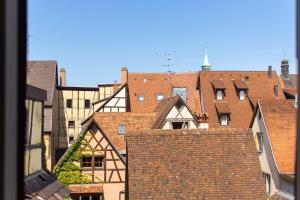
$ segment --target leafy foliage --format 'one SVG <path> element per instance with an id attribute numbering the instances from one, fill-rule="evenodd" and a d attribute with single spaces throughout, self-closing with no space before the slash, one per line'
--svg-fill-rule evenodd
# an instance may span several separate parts
<path id="1" fill-rule="evenodd" d="M 64 156 L 62 160 L 59 161 L 54 170 L 56 175 L 57 175 L 58 180 L 62 182 L 65 185 L 75 184 L 82 183 L 90 183 L 89 177 L 83 174 L 81 168 L 75 164 L 76 160 L 78 163 L 82 157 L 81 150 L 81 146 L 85 146 L 85 142 L 83 139 L 84 134 L 81 134 L 70 148 Z"/>

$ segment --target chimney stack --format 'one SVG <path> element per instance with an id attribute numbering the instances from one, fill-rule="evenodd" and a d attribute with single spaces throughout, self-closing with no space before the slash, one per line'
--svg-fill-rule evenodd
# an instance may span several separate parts
<path id="1" fill-rule="evenodd" d="M 114 93 L 119 89 L 120 85 L 120 83 L 116 81 L 114 81 L 113 86 L 113 91 Z"/>
<path id="2" fill-rule="evenodd" d="M 284 79 L 289 79 L 289 63 L 288 59 L 286 59 L 284 58 L 281 62 L 281 75 L 282 75 Z"/>
<path id="3" fill-rule="evenodd" d="M 66 86 L 66 72 L 64 68 L 61 68 L 60 70 L 60 74 L 59 76 L 60 78 L 59 77 L 60 86 Z"/>
<path id="4" fill-rule="evenodd" d="M 272 76 L 272 66 L 270 64 L 268 67 L 268 76 L 271 80 Z"/>
<path id="5" fill-rule="evenodd" d="M 122 85 L 128 82 L 128 70 L 125 66 L 121 68 L 121 85 Z"/>

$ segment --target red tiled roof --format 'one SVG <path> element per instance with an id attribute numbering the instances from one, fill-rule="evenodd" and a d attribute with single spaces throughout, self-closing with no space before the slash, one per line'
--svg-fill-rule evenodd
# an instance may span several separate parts
<path id="1" fill-rule="evenodd" d="M 295 168 L 296 146 L 296 109 L 294 106 L 294 100 L 259 100 L 259 104 L 266 127 L 268 135 L 271 145 L 275 161 L 280 174 L 295 174 Z"/>
<path id="2" fill-rule="evenodd" d="M 241 80 L 233 80 L 234 83 L 237 89 L 242 90 L 243 89 L 247 90 L 248 88 L 247 83 L 246 85 L 245 81 Z"/>
<path id="3" fill-rule="evenodd" d="M 73 195 L 74 194 L 91 193 L 103 193 L 103 188 L 101 184 L 73 184 L 75 185 L 70 185 L 67 187 Z"/>
<path id="4" fill-rule="evenodd" d="M 282 90 L 285 92 L 283 93 L 286 93 L 290 95 L 295 97 L 297 93 L 297 89 L 295 88 L 286 88 Z"/>
<path id="5" fill-rule="evenodd" d="M 128 86 L 130 101 L 131 112 L 140 113 L 147 113 L 151 112 L 155 109 L 159 102 L 156 98 L 156 94 L 162 94 L 166 97 L 172 97 L 172 88 L 177 87 L 187 87 L 187 104 L 193 112 L 200 113 L 200 104 L 199 91 L 197 90 L 198 72 L 180 73 L 171 72 L 169 73 L 140 73 L 128 72 Z M 138 102 L 138 96 L 144 95 L 144 102 Z"/>
<path id="6" fill-rule="evenodd" d="M 99 112 L 95 112 L 92 119 L 97 123 L 106 134 L 109 138 L 110 140 L 115 146 L 118 150 L 122 150 L 126 149 L 126 147 L 123 135 L 119 135 L 119 126 L 121 123 L 125 125 L 125 135 L 129 132 L 131 131 L 140 130 L 150 129 L 152 126 L 157 116 L 157 113 L 135 113 L 127 112 L 111 113 Z"/>
<path id="7" fill-rule="evenodd" d="M 230 114 L 231 112 L 227 103 L 225 102 L 216 102 L 215 105 L 218 113 L 221 114 Z"/>
<path id="8" fill-rule="evenodd" d="M 222 80 L 211 80 L 212 86 L 213 84 L 214 89 L 220 89 L 225 90 L 226 88 L 224 85 Z"/>
<path id="9" fill-rule="evenodd" d="M 240 80 L 244 81 L 247 85 L 248 89 L 247 93 L 249 97 L 250 96 L 253 103 L 256 105 L 257 99 L 267 98 L 276 99 L 285 99 L 277 76 L 274 71 L 270 79 L 267 71 L 209 71 L 204 71 L 200 73 L 200 80 L 201 90 L 203 98 L 201 101 L 203 102 L 203 108 L 202 112 L 208 113 L 209 117 L 209 127 L 216 128 L 221 126 L 219 122 L 218 115 L 215 106 L 216 99 L 213 88 L 211 85 L 211 80 L 218 80 L 222 79 L 223 84 L 226 88 L 225 95 L 224 99 L 227 103 L 230 108 L 231 114 L 231 120 L 228 127 L 239 128 L 248 128 L 252 119 L 253 111 L 248 97 L 244 100 L 240 100 L 235 87 L 233 80 Z M 274 85 L 278 85 L 278 97 L 275 97 L 274 90 Z"/>
<path id="10" fill-rule="evenodd" d="M 250 129 L 227 129 L 189 130 L 152 130 L 130 133 L 126 135 L 128 162 L 128 179 L 129 199 L 267 199 L 264 183 L 255 146 Z"/>

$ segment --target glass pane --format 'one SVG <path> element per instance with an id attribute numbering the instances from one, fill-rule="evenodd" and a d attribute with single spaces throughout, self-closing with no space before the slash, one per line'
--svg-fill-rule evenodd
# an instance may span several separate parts
<path id="1" fill-rule="evenodd" d="M 187 92 L 186 88 L 182 87 L 178 88 L 173 88 L 173 93 L 172 91 L 173 95 L 173 96 L 178 95 L 182 97 L 185 102 L 187 98 Z"/>

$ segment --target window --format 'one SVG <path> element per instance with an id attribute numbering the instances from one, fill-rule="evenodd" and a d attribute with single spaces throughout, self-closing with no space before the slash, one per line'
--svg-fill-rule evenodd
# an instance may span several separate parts
<path id="1" fill-rule="evenodd" d="M 220 117 L 220 122 L 222 126 L 227 126 L 228 124 L 228 116 L 225 114 L 221 114 Z"/>
<path id="2" fill-rule="evenodd" d="M 68 108 L 72 108 L 72 99 L 67 99 L 66 102 L 66 107 Z"/>
<path id="3" fill-rule="evenodd" d="M 223 91 L 221 90 L 217 90 L 216 93 L 216 99 L 218 100 L 222 100 L 223 98 Z"/>
<path id="4" fill-rule="evenodd" d="M 103 167 L 103 163 L 104 157 L 102 156 L 95 156 L 94 159 L 94 166 L 97 167 Z"/>
<path id="5" fill-rule="evenodd" d="M 183 122 L 172 122 L 172 128 L 175 129 L 182 129 L 183 125 Z"/>
<path id="6" fill-rule="evenodd" d="M 82 166 L 83 167 L 92 167 L 92 157 L 90 156 L 83 156 L 82 159 L 82 164 L 81 162 Z"/>
<path id="7" fill-rule="evenodd" d="M 245 90 L 240 90 L 239 93 L 239 99 L 241 100 L 245 100 L 246 94 Z"/>
<path id="8" fill-rule="evenodd" d="M 258 115 L 260 116 L 258 116 L 260 120 L 262 117 L 261 113 L 260 111 Z"/>
<path id="9" fill-rule="evenodd" d="M 271 190 L 270 183 L 271 185 L 270 179 L 270 175 L 266 173 L 264 173 L 265 185 L 266 191 L 268 194 L 269 196 L 270 194 Z"/>
<path id="10" fill-rule="evenodd" d="M 172 89 L 173 96 L 177 95 L 181 96 L 184 101 L 186 102 L 187 100 L 187 89 L 184 87 L 177 87 Z"/>
<path id="11" fill-rule="evenodd" d="M 138 101 L 143 102 L 144 102 L 144 97 L 145 96 L 141 95 L 139 96 L 138 97 Z"/>
<path id="12" fill-rule="evenodd" d="M 157 94 L 157 101 L 161 101 L 164 97 L 164 95 L 162 94 Z"/>
<path id="13" fill-rule="evenodd" d="M 119 129 L 118 127 L 119 135 L 124 135 L 125 133 L 125 124 L 121 123 L 120 125 L 119 123 Z"/>
<path id="14" fill-rule="evenodd" d="M 87 108 L 85 109 L 90 108 L 90 100 L 84 100 L 84 108 Z"/>
<path id="15" fill-rule="evenodd" d="M 257 135 L 258 148 L 258 152 L 260 152 L 260 154 L 263 150 L 263 134 L 260 132 L 258 132 Z"/>
<path id="16" fill-rule="evenodd" d="M 275 97 L 278 97 L 278 85 L 275 85 L 274 88 L 274 93 Z"/>
<path id="17" fill-rule="evenodd" d="M 69 144 L 72 144 L 74 140 L 74 136 L 70 136 L 69 139 Z"/>
<path id="18" fill-rule="evenodd" d="M 183 125 L 183 129 L 189 129 L 189 122 L 184 122 Z"/>
<path id="19" fill-rule="evenodd" d="M 75 128 L 75 121 L 68 121 L 68 128 Z"/>

